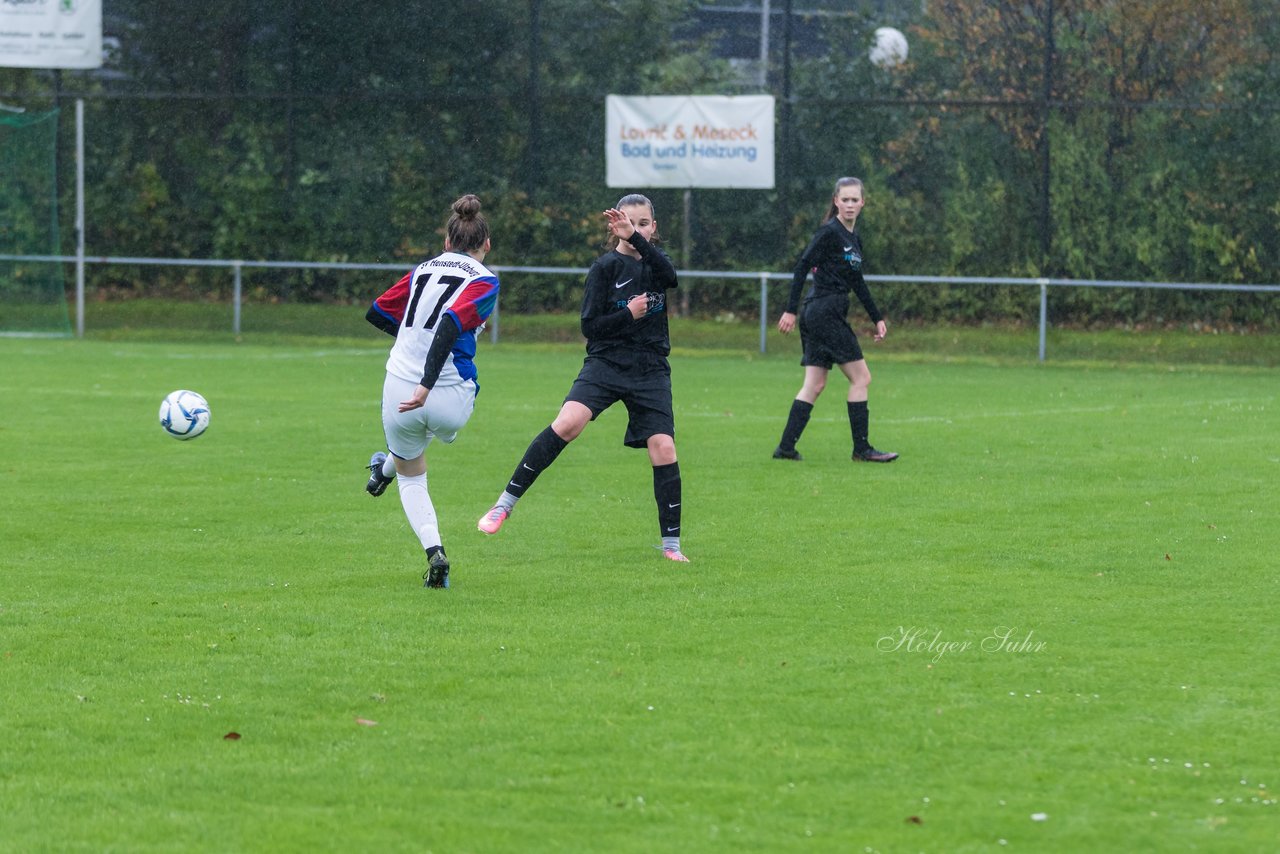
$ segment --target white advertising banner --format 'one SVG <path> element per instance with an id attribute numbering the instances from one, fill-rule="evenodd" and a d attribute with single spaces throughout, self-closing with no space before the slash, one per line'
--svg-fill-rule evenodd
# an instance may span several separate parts
<path id="1" fill-rule="evenodd" d="M 0 67 L 84 69 L 97 68 L 102 65 L 102 0 L 0 0 Z"/>
<path id="2" fill-rule="evenodd" d="M 773 96 L 609 96 L 606 100 L 606 150 L 607 186 L 621 188 L 636 187 L 769 189 L 775 186 L 774 101 Z"/>

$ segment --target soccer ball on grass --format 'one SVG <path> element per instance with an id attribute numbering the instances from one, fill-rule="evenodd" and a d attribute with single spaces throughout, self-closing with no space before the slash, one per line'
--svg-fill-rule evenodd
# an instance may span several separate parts
<path id="1" fill-rule="evenodd" d="M 190 390 L 177 390 L 166 396 L 160 406 L 159 419 L 161 427 L 168 435 L 181 440 L 193 439 L 204 433 L 210 424 L 210 411 L 208 403 L 202 395 Z"/>

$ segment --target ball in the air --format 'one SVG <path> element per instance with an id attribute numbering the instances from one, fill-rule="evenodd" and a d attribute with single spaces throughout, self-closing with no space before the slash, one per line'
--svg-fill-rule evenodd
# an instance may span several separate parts
<path id="1" fill-rule="evenodd" d="M 874 32 L 875 40 L 869 52 L 869 57 L 872 63 L 882 68 L 889 68 L 897 66 L 905 62 L 908 56 L 908 43 L 904 34 L 898 29 L 891 27 L 879 27 Z"/>
<path id="2" fill-rule="evenodd" d="M 181 440 L 193 439 L 204 433 L 210 424 L 210 411 L 208 403 L 201 394 L 188 390 L 176 390 L 165 397 L 160 406 L 159 419 L 161 427 L 168 435 Z"/>

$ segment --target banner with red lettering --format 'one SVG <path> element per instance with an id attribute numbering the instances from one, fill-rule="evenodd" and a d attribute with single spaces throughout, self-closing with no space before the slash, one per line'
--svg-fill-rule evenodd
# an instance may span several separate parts
<path id="1" fill-rule="evenodd" d="M 775 187 L 774 98 L 770 96 L 626 96 L 609 95 L 606 100 L 606 150 L 607 186 L 622 188 L 650 187 L 768 189 Z"/>

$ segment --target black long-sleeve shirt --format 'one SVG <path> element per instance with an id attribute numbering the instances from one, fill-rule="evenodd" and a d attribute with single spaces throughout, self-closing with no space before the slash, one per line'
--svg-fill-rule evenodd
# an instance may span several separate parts
<path id="1" fill-rule="evenodd" d="M 810 243 L 797 262 L 786 308 L 786 312 L 797 313 L 800 305 L 800 295 L 808 274 L 812 269 L 814 282 L 806 300 L 830 296 L 843 296 L 847 299 L 850 292 L 856 295 L 874 323 L 884 319 L 875 302 L 863 277 L 863 254 L 859 234 L 846 228 L 834 217 L 816 231 Z"/>
<path id="2" fill-rule="evenodd" d="M 627 241 L 641 254 L 638 260 L 613 249 L 596 260 L 587 273 L 581 319 L 581 329 L 589 356 L 598 356 L 624 364 L 631 362 L 637 353 L 667 356 L 671 350 L 664 292 L 678 286 L 676 270 L 669 257 L 636 231 Z M 633 318 L 627 304 L 632 296 L 647 293 L 651 295 L 649 312 L 638 319 Z"/>

